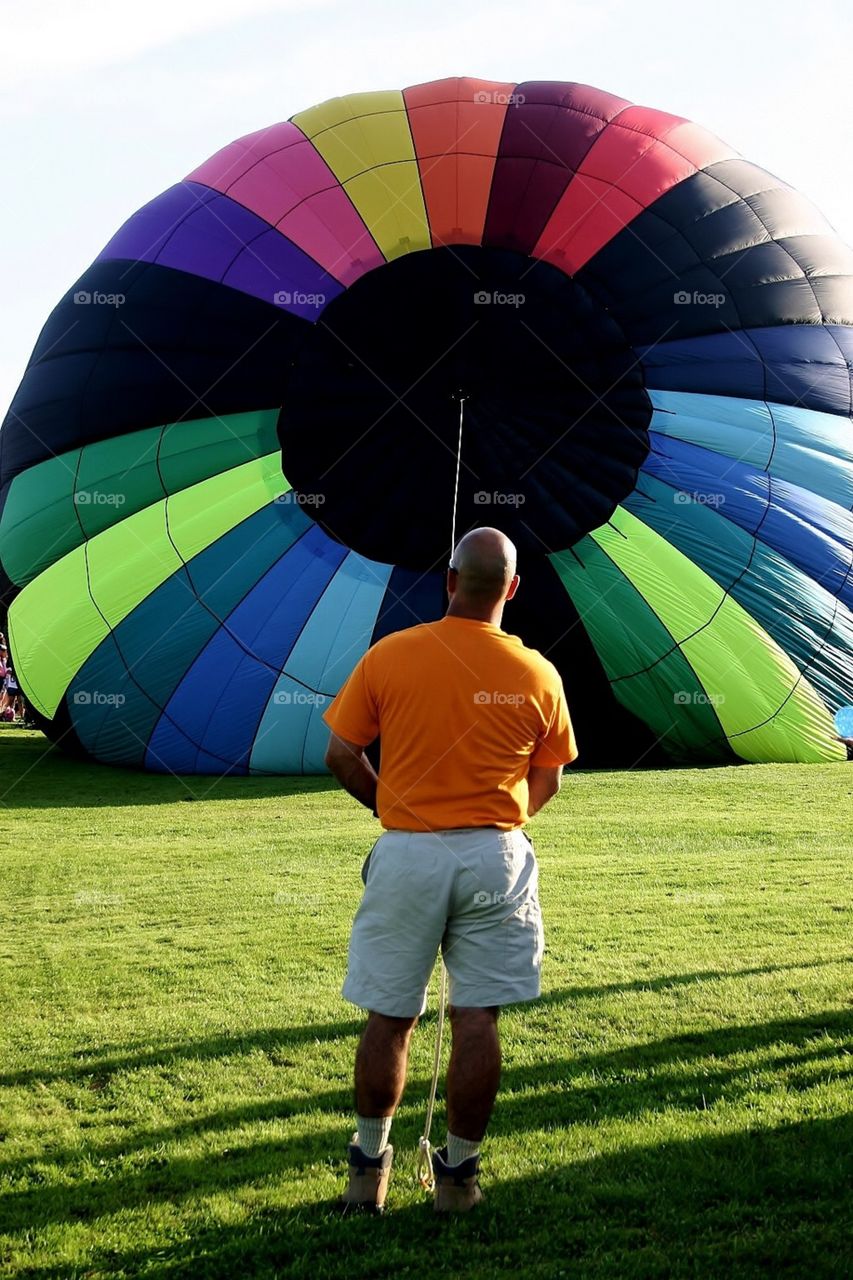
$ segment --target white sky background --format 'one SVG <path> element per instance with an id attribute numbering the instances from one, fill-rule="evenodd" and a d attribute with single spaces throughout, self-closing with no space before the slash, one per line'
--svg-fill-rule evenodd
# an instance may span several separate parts
<path id="1" fill-rule="evenodd" d="M 639 103 L 685 116 L 712 130 L 750 159 L 797 187 L 816 204 L 848 243 L 853 243 L 853 113 L 850 106 L 853 6 L 848 0 L 519 0 L 360 0 L 353 4 L 318 0 L 77 0 L 0 0 L 0 143 L 5 190 L 0 209 L 2 280 L 0 319 L 0 414 L 14 393 L 40 329 L 55 304 L 130 214 L 230 140 L 340 93 L 405 86 L 454 74 L 504 80 L 551 79 L 584 81 Z"/>

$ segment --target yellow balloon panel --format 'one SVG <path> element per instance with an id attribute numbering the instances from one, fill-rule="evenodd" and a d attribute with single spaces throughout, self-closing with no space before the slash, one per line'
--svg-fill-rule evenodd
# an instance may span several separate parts
<path id="1" fill-rule="evenodd" d="M 388 261 L 406 253 L 432 247 L 419 171 L 403 96 L 400 91 L 382 91 L 334 99 L 293 117 L 293 121 L 309 138 L 340 182 Z"/>

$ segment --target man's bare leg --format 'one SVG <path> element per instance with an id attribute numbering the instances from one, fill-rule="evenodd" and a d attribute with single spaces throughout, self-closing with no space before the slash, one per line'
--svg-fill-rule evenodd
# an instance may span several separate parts
<path id="1" fill-rule="evenodd" d="M 501 1051 L 497 1024 L 498 1008 L 451 1008 L 452 1048 L 447 1077 L 448 1121 L 449 1134 L 467 1144 L 479 1144 L 485 1134 L 499 1086 L 501 1067 Z"/>
<path id="2" fill-rule="evenodd" d="M 492 1111 L 500 1080 L 501 1055 L 497 1024 L 498 1008 L 451 1007 L 452 1047 L 447 1079 L 448 1129 L 446 1149 L 437 1151 L 432 1159 L 435 1181 L 434 1209 L 442 1213 L 466 1212 L 476 1207 L 483 1197 L 479 1185 L 479 1151 Z"/>
<path id="3" fill-rule="evenodd" d="M 411 1032 L 419 1019 L 390 1017 L 371 1010 L 360 1041 L 355 1060 L 355 1083 L 357 1131 L 349 1150 L 349 1186 L 337 1202 L 337 1208 L 342 1212 L 364 1211 L 380 1214 L 383 1210 L 390 1175 L 393 1149 L 388 1141 L 393 1117 L 405 1087 Z"/>
<path id="4" fill-rule="evenodd" d="M 387 1142 L 391 1119 L 399 1103 L 405 1086 L 412 1030 L 418 1021 L 417 1017 L 409 1018 L 390 1017 L 376 1012 L 370 1012 L 357 1050 L 355 1066 L 355 1092 L 360 1144 L 367 1154 L 378 1155 Z"/>

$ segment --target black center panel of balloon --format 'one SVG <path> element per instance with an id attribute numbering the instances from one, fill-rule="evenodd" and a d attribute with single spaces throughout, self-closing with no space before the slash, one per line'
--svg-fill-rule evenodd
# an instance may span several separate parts
<path id="1" fill-rule="evenodd" d="M 448 557 L 455 481 L 460 396 L 465 397 L 456 536 L 477 525 L 494 525 L 506 531 L 523 551 L 544 553 L 565 548 L 605 522 L 635 484 L 637 471 L 647 453 L 651 409 L 636 356 L 612 316 L 582 288 L 554 267 L 511 252 L 464 246 L 409 254 L 367 274 L 331 303 L 314 326 L 288 376 L 279 426 L 283 472 L 312 514 L 333 537 L 371 559 L 426 570 Z"/>

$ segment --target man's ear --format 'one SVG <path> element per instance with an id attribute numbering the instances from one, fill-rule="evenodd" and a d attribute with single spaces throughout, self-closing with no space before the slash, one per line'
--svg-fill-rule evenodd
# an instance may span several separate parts
<path id="1" fill-rule="evenodd" d="M 520 575 L 515 574 L 510 583 L 505 599 L 508 601 L 514 597 L 520 583 Z"/>
<path id="2" fill-rule="evenodd" d="M 449 567 L 446 577 L 446 587 L 448 596 L 452 597 L 454 594 L 457 586 L 458 578 L 458 570 Z"/>

